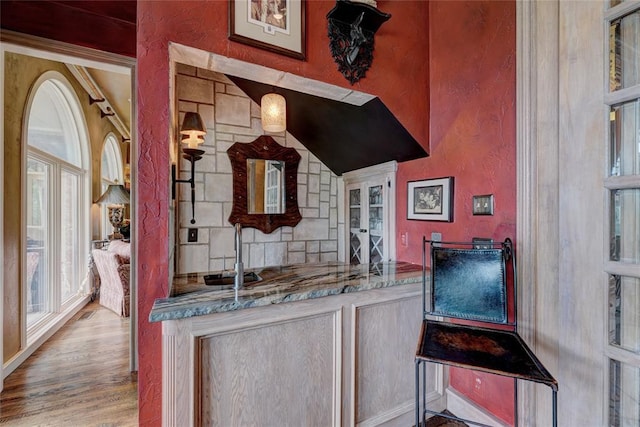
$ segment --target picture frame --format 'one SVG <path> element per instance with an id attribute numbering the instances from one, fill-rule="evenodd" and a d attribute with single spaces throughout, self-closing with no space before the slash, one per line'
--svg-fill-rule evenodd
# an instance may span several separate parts
<path id="1" fill-rule="evenodd" d="M 453 222 L 453 216 L 454 177 L 443 177 L 441 178 L 430 179 L 415 181 L 410 181 L 407 188 L 408 194 L 407 219 L 412 220 L 440 221 L 447 222 Z"/>
<path id="2" fill-rule="evenodd" d="M 306 0 L 229 0 L 229 28 L 228 39 L 234 41 L 294 58 L 304 60 L 306 56 Z"/>

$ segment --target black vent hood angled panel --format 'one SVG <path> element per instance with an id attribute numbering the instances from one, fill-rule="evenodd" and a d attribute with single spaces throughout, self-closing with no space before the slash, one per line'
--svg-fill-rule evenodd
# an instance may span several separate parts
<path id="1" fill-rule="evenodd" d="M 428 156 L 428 154 L 388 109 L 380 99 L 376 97 L 363 105 L 359 106 L 232 76 L 226 75 L 233 82 L 255 102 L 259 104 L 262 96 L 267 93 L 276 92 L 284 96 L 287 103 L 287 131 L 292 135 L 322 162 L 338 176 L 346 172 L 394 160 L 401 162 Z"/>

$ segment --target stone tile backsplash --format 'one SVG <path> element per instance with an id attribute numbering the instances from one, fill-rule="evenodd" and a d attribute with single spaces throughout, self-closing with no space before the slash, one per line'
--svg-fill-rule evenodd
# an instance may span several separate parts
<path id="1" fill-rule="evenodd" d="M 196 163 L 196 223 L 191 225 L 190 187 L 186 184 L 178 184 L 177 247 L 177 260 L 176 273 L 184 273 L 232 269 L 235 262 L 234 229 L 228 221 L 233 201 L 231 164 L 225 151 L 236 142 L 249 143 L 264 133 L 260 121 L 260 107 L 222 74 L 180 64 L 176 68 L 176 88 L 180 124 L 185 111 L 196 111 L 200 113 L 208 132 L 202 147 L 205 151 L 203 158 Z M 298 172 L 298 201 L 302 219 L 296 227 L 282 227 L 268 235 L 251 228 L 242 229 L 243 261 L 246 269 L 268 266 L 336 261 L 339 253 L 344 253 L 344 243 L 338 238 L 344 234 L 337 229 L 342 225 L 342 201 L 338 194 L 343 180 L 334 174 L 289 133 L 269 134 L 281 145 L 295 148 L 301 156 Z M 181 159 L 179 168 L 181 179 L 189 179 L 189 161 Z M 198 228 L 198 243 L 186 242 L 189 227 Z"/>

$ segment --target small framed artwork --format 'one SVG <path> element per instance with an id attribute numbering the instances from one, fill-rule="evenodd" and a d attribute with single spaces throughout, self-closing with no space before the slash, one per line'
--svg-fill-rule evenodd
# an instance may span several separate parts
<path id="1" fill-rule="evenodd" d="M 306 23 L 305 12 L 305 0 L 229 0 L 229 39 L 238 42 L 284 55 L 299 59 L 305 59 L 305 27 Z"/>
<path id="2" fill-rule="evenodd" d="M 444 177 L 442 178 L 408 182 L 408 212 L 407 219 L 452 222 L 453 220 L 454 177 Z"/>

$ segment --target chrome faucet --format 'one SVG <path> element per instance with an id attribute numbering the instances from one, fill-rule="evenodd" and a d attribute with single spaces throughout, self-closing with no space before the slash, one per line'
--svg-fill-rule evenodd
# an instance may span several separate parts
<path id="1" fill-rule="evenodd" d="M 244 271 L 242 259 L 242 231 L 240 223 L 235 223 L 235 249 L 236 257 L 234 269 L 235 273 L 234 282 L 234 288 L 236 292 L 243 286 L 244 282 Z"/>

